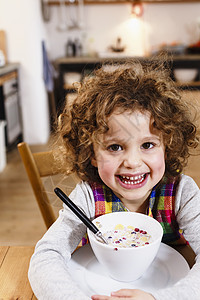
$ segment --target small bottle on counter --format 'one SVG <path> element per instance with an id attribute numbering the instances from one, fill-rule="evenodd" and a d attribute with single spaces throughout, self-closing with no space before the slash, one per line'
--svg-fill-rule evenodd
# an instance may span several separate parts
<path id="1" fill-rule="evenodd" d="M 72 42 L 73 55 L 71 56 L 76 56 L 76 46 L 75 42 Z"/>
<path id="2" fill-rule="evenodd" d="M 80 41 L 77 37 L 75 40 L 75 47 L 76 51 L 75 56 L 82 56 L 82 46 Z"/>
<path id="3" fill-rule="evenodd" d="M 66 47 L 66 56 L 70 57 L 74 56 L 74 44 L 71 39 L 68 39 Z"/>
<path id="4" fill-rule="evenodd" d="M 69 38 L 66 46 L 66 56 L 70 57 L 81 56 L 82 54 L 82 46 L 80 40 L 77 38 L 73 41 L 70 39 Z"/>

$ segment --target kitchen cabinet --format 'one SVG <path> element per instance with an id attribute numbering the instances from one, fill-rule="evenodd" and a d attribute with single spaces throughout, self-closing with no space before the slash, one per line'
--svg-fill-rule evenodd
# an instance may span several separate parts
<path id="1" fill-rule="evenodd" d="M 7 150 L 11 149 L 14 145 L 22 140 L 22 130 L 21 111 L 19 91 L 19 81 L 18 74 L 19 64 L 8 64 L 0 68 L 0 120 L 4 120 L 6 122 L 5 131 L 5 142 Z"/>
<path id="2" fill-rule="evenodd" d="M 83 77 L 87 74 L 92 74 L 93 70 L 97 68 L 101 67 L 102 64 L 109 64 L 114 62 L 121 63 L 126 62 L 129 58 L 112 58 L 112 59 L 96 57 L 64 57 L 59 59 L 54 62 L 59 74 L 58 82 L 57 87 L 58 90 L 56 99 L 58 112 L 61 107 L 62 107 L 63 103 L 68 97 L 73 95 L 74 91 L 73 86 L 71 82 L 67 82 L 68 75 L 73 74 L 71 75 L 77 74 L 77 78 L 79 77 L 81 82 Z M 176 81 L 174 77 L 174 69 L 183 68 L 183 69 L 188 68 L 188 69 L 193 68 L 198 69 L 198 74 L 194 82 L 187 83 L 175 83 L 183 90 L 200 90 L 200 55 L 177 55 L 172 58 L 169 62 L 171 70 L 171 76 L 174 81 Z M 148 60 L 148 57 L 137 57 L 137 59 L 142 60 Z"/>
<path id="3" fill-rule="evenodd" d="M 171 71 L 171 77 L 175 80 L 173 73 L 174 69 L 197 69 L 198 71 L 198 73 L 194 81 L 190 82 L 186 84 L 177 82 L 177 85 L 181 87 L 182 90 L 200 90 L 200 55 L 179 55 L 181 56 L 176 56 L 173 58 Z"/>
<path id="4" fill-rule="evenodd" d="M 62 57 L 64 58 L 57 59 L 54 63 L 59 75 L 58 82 L 57 81 L 56 101 L 57 111 L 59 112 L 66 97 L 70 97 L 74 93 L 74 89 L 72 84 L 66 80 L 66 74 L 75 74 L 79 75 L 81 81 L 83 77 L 87 74 L 92 74 L 93 70 L 100 67 L 105 60 L 105 59 L 98 58 L 94 57 Z"/>

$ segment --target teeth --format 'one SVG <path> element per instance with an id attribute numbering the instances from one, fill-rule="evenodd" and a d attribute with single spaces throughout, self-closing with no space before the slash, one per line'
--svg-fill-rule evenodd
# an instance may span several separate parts
<path id="1" fill-rule="evenodd" d="M 136 184 L 141 183 L 144 179 L 145 174 L 141 175 L 135 176 L 128 177 L 130 176 L 122 176 L 123 180 L 124 178 L 124 182 L 125 184 L 129 184 L 133 185 Z"/>
<path id="2" fill-rule="evenodd" d="M 136 180 L 140 179 L 144 177 L 144 173 L 143 175 L 134 176 L 128 177 L 130 176 L 123 176 L 122 175 L 123 179 L 132 180 Z"/>

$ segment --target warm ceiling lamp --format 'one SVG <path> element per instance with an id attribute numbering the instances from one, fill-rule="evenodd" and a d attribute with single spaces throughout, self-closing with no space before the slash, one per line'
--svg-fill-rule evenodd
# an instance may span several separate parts
<path id="1" fill-rule="evenodd" d="M 143 6 L 141 1 L 139 0 L 134 0 L 132 4 L 132 10 L 131 12 L 134 17 L 141 17 L 143 13 Z"/>

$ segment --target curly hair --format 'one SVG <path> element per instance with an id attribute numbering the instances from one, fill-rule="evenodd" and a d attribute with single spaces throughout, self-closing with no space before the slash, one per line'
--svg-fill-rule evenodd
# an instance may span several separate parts
<path id="1" fill-rule="evenodd" d="M 100 135 L 105 134 L 109 129 L 107 124 L 109 116 L 117 109 L 121 112 L 138 110 L 143 111 L 149 111 L 154 121 L 154 125 L 161 133 L 163 138 L 165 149 L 165 157 L 166 167 L 165 174 L 168 176 L 177 176 L 183 169 L 190 154 L 190 149 L 197 147 L 198 143 L 197 130 L 187 105 L 181 98 L 180 93 L 174 82 L 170 77 L 170 70 L 166 67 L 165 62 L 159 59 L 135 61 L 134 60 L 121 64 L 106 65 L 94 71 L 93 76 L 86 77 L 82 83 L 77 86 L 77 96 L 72 104 L 66 102 L 63 112 L 59 117 L 57 131 L 60 142 L 60 158 L 64 167 L 68 173 L 75 172 L 81 180 L 92 180 L 101 181 L 97 169 L 91 163 L 91 159 L 94 155 L 93 144 L 95 142 L 100 143 Z"/>

